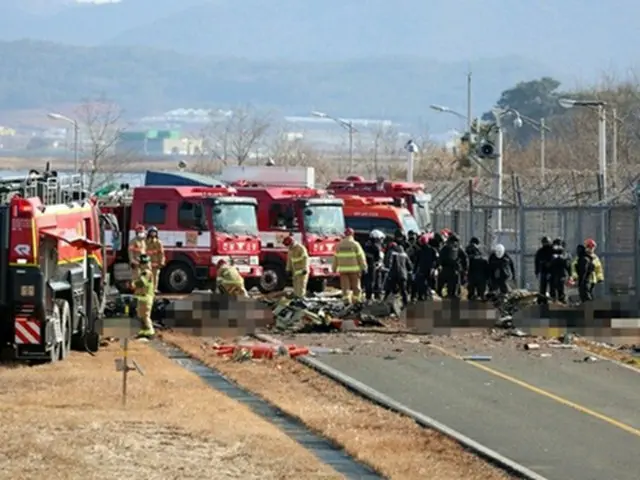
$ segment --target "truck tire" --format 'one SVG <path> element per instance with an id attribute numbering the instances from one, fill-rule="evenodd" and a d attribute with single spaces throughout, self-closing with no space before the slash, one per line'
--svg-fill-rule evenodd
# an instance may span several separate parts
<path id="1" fill-rule="evenodd" d="M 60 358 L 60 352 L 62 343 L 60 342 L 52 346 L 49 352 L 49 356 L 46 362 L 49 363 L 53 363 L 57 362 Z M 52 317 L 61 321 L 62 317 L 61 316 L 61 311 L 59 305 L 56 303 L 54 303 Z"/>
<path id="2" fill-rule="evenodd" d="M 266 264 L 263 268 L 263 273 L 259 280 L 258 287 L 261 293 L 265 294 L 285 289 L 286 283 L 286 272 L 282 265 L 277 264 Z"/>
<path id="3" fill-rule="evenodd" d="M 168 264 L 163 270 L 162 268 L 160 282 L 163 287 L 163 293 L 180 294 L 187 294 L 192 292 L 196 286 L 196 279 L 194 270 L 191 265 L 190 265 L 185 262 L 178 261 Z"/>
<path id="4" fill-rule="evenodd" d="M 61 327 L 63 339 L 59 348 L 59 360 L 63 360 L 66 359 L 70 352 L 73 333 L 72 318 L 69 303 L 63 299 L 56 299 L 55 302 L 59 310 Z"/>
<path id="5" fill-rule="evenodd" d="M 307 288 L 308 292 L 315 293 L 320 293 L 324 291 L 326 287 L 327 284 L 326 279 L 320 278 L 313 278 L 309 280 Z"/>
<path id="6" fill-rule="evenodd" d="M 100 311 L 99 298 L 95 290 L 92 294 L 92 308 L 90 320 L 88 323 L 84 341 L 84 348 L 93 354 L 98 351 L 100 346 L 102 330 L 102 324 L 103 320 L 100 316 Z"/>

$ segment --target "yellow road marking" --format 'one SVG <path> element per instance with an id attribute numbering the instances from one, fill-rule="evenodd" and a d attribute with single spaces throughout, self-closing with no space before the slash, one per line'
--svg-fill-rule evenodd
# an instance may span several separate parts
<path id="1" fill-rule="evenodd" d="M 504 373 L 477 362 L 473 361 L 466 361 L 465 363 L 469 364 L 492 375 L 496 376 L 542 396 L 549 398 L 559 403 L 596 418 L 638 437 L 640 437 L 640 430 L 612 418 L 559 396 Z M 463 357 L 436 345 L 430 345 L 430 347 L 440 352 L 449 357 L 464 361 Z"/>

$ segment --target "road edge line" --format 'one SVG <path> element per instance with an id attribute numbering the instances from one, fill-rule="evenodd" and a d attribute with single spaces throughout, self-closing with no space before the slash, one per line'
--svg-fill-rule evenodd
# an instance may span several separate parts
<path id="1" fill-rule="evenodd" d="M 310 368 L 333 380 L 368 400 L 387 409 L 411 418 L 422 427 L 435 430 L 459 443 L 464 448 L 487 461 L 491 464 L 508 473 L 527 480 L 548 480 L 547 478 L 508 458 L 436 420 L 421 413 L 413 410 L 388 396 L 320 361 L 318 359 L 305 356 L 300 356 L 295 359 Z M 255 337 L 262 341 L 278 345 L 284 345 L 281 341 L 269 335 L 255 333 Z"/>

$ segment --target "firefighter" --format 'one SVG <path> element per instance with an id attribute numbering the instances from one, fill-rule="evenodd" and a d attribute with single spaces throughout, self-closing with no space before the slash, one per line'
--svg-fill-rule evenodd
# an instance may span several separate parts
<path id="1" fill-rule="evenodd" d="M 389 258 L 389 264 L 386 266 L 387 270 L 387 277 L 385 283 L 385 300 L 387 299 L 398 290 L 402 298 L 403 308 L 407 306 L 409 297 L 408 294 L 408 282 L 411 277 L 413 266 L 409 257 L 402 245 L 395 245 L 392 249 Z"/>
<path id="2" fill-rule="evenodd" d="M 598 257 L 594 252 L 596 247 L 596 242 L 592 239 L 587 239 L 583 245 L 579 245 L 576 250 L 576 257 L 572 263 L 572 280 L 578 284 L 579 297 L 582 303 L 593 299 L 593 290 L 595 285 L 604 281 L 602 265 Z"/>
<path id="3" fill-rule="evenodd" d="M 365 296 L 367 300 L 380 297 L 381 292 L 381 279 L 383 255 L 383 242 L 385 238 L 385 234 L 379 230 L 372 230 L 366 243 L 363 248 L 367 263 L 367 270 L 363 277 Z"/>
<path id="4" fill-rule="evenodd" d="M 154 286 L 154 292 L 158 293 L 158 284 L 160 271 L 164 267 L 166 260 L 164 246 L 158 235 L 158 228 L 152 225 L 148 230 L 145 244 L 146 252 L 150 259 L 151 263 L 151 274 Z"/>
<path id="5" fill-rule="evenodd" d="M 534 262 L 534 272 L 539 281 L 539 288 L 538 303 L 541 304 L 546 303 L 550 282 L 550 275 L 551 263 L 553 255 L 553 248 L 551 240 L 547 235 L 541 238 L 541 247 L 536 252 Z"/>
<path id="6" fill-rule="evenodd" d="M 480 247 L 480 240 L 476 237 L 472 237 L 465 250 L 469 260 L 469 266 L 467 284 L 467 292 L 469 301 L 477 299 L 485 300 L 489 269 L 488 259 L 483 254 Z"/>
<path id="7" fill-rule="evenodd" d="M 129 242 L 129 259 L 132 275 L 132 282 L 136 281 L 139 275 L 140 258 L 142 254 L 146 254 L 145 227 L 139 223 L 135 228 L 135 238 Z"/>
<path id="8" fill-rule="evenodd" d="M 351 228 L 347 228 L 344 237 L 337 246 L 333 259 L 333 271 L 338 273 L 340 277 L 340 285 L 342 292 L 343 298 L 347 304 L 361 301 L 361 275 L 367 271 L 366 256 L 360 244 L 354 240 L 354 230 Z"/>
<path id="9" fill-rule="evenodd" d="M 309 276 L 309 258 L 308 251 L 302 243 L 296 241 L 293 236 L 288 236 L 283 240 L 283 244 L 288 248 L 286 267 L 286 271 L 292 275 L 292 280 L 294 295 L 300 298 L 304 297 L 306 293 Z"/>
<path id="10" fill-rule="evenodd" d="M 151 267 L 151 261 L 149 256 L 145 254 L 140 254 L 138 261 L 137 277 L 134 283 L 134 294 L 136 301 L 136 313 L 142 327 L 138 333 L 138 337 L 143 338 L 149 338 L 154 337 L 155 333 L 151 317 L 155 297 L 155 293 Z"/>
<path id="11" fill-rule="evenodd" d="M 459 294 L 459 289 L 461 280 L 466 274 L 468 263 L 468 259 L 466 253 L 460 248 L 458 236 L 451 232 L 447 237 L 445 243 L 440 252 L 440 259 L 441 271 L 439 276 L 438 291 L 439 296 L 442 296 L 444 287 L 447 287 L 447 298 L 457 298 Z"/>
<path id="12" fill-rule="evenodd" d="M 504 245 L 500 244 L 496 244 L 493 248 L 493 251 L 488 260 L 490 278 L 489 283 L 489 288 L 492 293 L 498 291 L 502 294 L 506 294 L 509 292 L 508 280 L 515 279 L 515 270 L 514 263 L 510 256 L 506 253 Z"/>
<path id="13" fill-rule="evenodd" d="M 435 273 L 438 267 L 438 258 L 439 256 L 437 248 L 431 242 L 433 236 L 428 234 L 424 234 L 419 237 L 418 242 L 420 246 L 415 264 L 415 281 L 412 293 L 413 300 L 424 300 L 432 298 L 432 291 L 435 290 Z"/>
<path id="14" fill-rule="evenodd" d="M 553 249 L 553 253 L 550 265 L 550 294 L 552 301 L 557 301 L 561 303 L 566 303 L 565 284 L 567 280 L 571 275 L 571 262 L 569 256 L 566 254 L 562 239 L 555 239 L 552 244 Z"/>
<path id="15" fill-rule="evenodd" d="M 228 264 L 226 260 L 222 259 L 217 262 L 216 266 L 217 270 L 216 275 L 216 291 L 219 293 L 228 295 L 234 297 L 247 297 L 248 295 L 244 285 L 244 280 L 236 267 Z"/>

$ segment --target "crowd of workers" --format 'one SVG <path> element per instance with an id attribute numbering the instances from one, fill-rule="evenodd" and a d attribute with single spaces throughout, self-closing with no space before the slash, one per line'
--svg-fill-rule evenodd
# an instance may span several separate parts
<path id="1" fill-rule="evenodd" d="M 515 264 L 502 244 L 494 245 L 487 256 L 478 238 L 472 237 L 467 246 L 463 248 L 457 235 L 447 229 L 434 233 L 404 233 L 399 229 L 390 240 L 380 230 L 373 230 L 363 246 L 355 240 L 353 229 L 347 228 L 344 236 L 335 249 L 332 269 L 339 275 L 341 292 L 346 303 L 386 299 L 399 293 L 405 308 L 408 302 L 430 300 L 436 294 L 443 298 L 460 298 L 462 287 L 466 287 L 468 299 L 484 301 L 489 293 L 506 295 L 510 290 L 509 283 L 516 279 Z M 554 301 L 566 303 L 565 285 L 576 285 L 581 302 L 592 300 L 594 286 L 604 280 L 602 264 L 595 252 L 596 242 L 590 238 L 576 248 L 576 258 L 571 258 L 562 239 L 552 240 L 544 236 L 534 259 L 535 274 L 539 281 L 539 303 Z M 158 237 L 158 228 L 137 225 L 135 238 L 129 243 L 129 255 L 137 313 L 142 325 L 138 335 L 142 337 L 151 337 L 155 334 L 151 314 L 158 286 L 159 274 L 166 260 L 163 244 Z M 309 255 L 304 245 L 290 236 L 284 239 L 283 244 L 288 249 L 286 271 L 291 274 L 294 296 L 305 297 L 309 276 Z M 243 278 L 235 266 L 222 259 L 217 262 L 216 291 L 232 296 L 247 296 Z"/>

